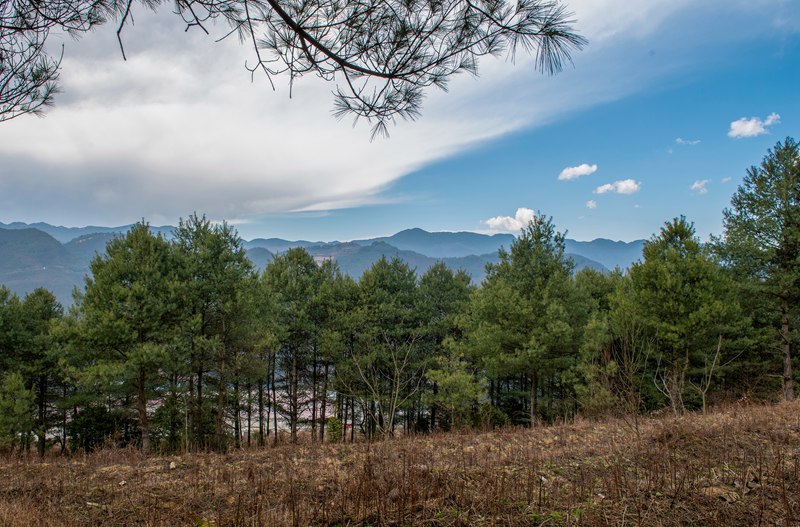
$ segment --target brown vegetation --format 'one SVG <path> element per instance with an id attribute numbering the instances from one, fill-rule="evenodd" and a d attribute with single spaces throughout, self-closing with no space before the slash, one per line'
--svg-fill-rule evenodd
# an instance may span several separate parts
<path id="1" fill-rule="evenodd" d="M 126 525 L 167 526 L 377 526 L 400 525 L 436 526 L 629 525 L 662 526 L 686 525 L 735 526 L 797 525 L 800 521 L 800 402 L 769 406 L 731 407 L 711 414 L 641 420 L 638 431 L 624 421 L 580 422 L 544 428 L 408 437 L 380 443 L 347 445 L 287 445 L 255 451 L 144 458 L 135 450 L 104 450 L 85 457 L 45 462 L 6 462 L 0 466 L 0 525 L 10 527 Z"/>

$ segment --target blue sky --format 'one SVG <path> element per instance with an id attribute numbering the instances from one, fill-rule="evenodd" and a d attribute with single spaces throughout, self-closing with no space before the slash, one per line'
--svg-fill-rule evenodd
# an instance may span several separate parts
<path id="1" fill-rule="evenodd" d="M 777 0 L 684 2 L 655 0 L 632 5 L 620 0 L 570 1 L 590 46 L 575 56 L 575 65 L 554 78 L 540 77 L 527 62 L 483 61 L 480 78 L 457 77 L 448 93 L 430 92 L 419 121 L 397 123 L 389 139 L 370 142 L 368 126 L 335 121 L 330 115 L 330 86 L 314 79 L 300 79 L 290 100 L 279 79 L 276 94 L 259 82 L 252 83 L 241 66 L 247 51 L 231 41 L 215 46 L 199 34 L 185 35 L 167 13 L 140 16 L 126 43 L 130 59 L 123 63 L 110 44 L 114 31 L 98 32 L 76 43 L 66 41 L 62 93 L 45 119 L 23 118 L 0 124 L 0 221 L 43 221 L 70 226 L 131 223 L 143 217 L 155 224 L 173 223 L 195 210 L 234 223 L 245 238 L 277 236 L 290 239 L 343 240 L 389 234 L 415 226 L 428 230 L 515 231 L 517 209 L 532 209 L 553 216 L 558 227 L 580 241 L 601 237 L 626 240 L 649 237 L 675 215 L 686 214 L 702 237 L 721 231 L 721 213 L 750 165 L 758 164 L 769 148 L 787 136 L 800 138 L 800 9 L 795 2 Z M 563 170 L 586 164 L 581 176 L 558 180 Z"/>

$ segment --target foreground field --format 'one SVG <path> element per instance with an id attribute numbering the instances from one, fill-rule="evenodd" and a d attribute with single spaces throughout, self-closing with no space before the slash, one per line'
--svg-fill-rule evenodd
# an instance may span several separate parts
<path id="1" fill-rule="evenodd" d="M 5 527 L 131 525 L 160 526 L 401 526 L 568 526 L 634 525 L 783 526 L 800 524 L 800 402 L 775 406 L 734 407 L 706 417 L 697 415 L 642 421 L 638 432 L 627 421 L 587 422 L 529 430 L 438 435 L 399 439 L 383 444 L 289 446 L 223 455 L 208 454 L 144 459 L 131 450 L 104 451 L 80 459 L 0 464 L 0 525 Z"/>

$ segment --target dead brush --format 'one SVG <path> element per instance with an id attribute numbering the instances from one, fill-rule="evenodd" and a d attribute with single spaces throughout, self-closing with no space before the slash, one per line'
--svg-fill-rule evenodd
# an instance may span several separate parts
<path id="1" fill-rule="evenodd" d="M 130 449 L 102 450 L 89 455 L 43 463 L 7 463 L 0 466 L 0 525 L 11 527 L 32 526 L 79 527 L 105 525 L 252 527 L 261 526 L 431 526 L 563 526 L 794 525 L 800 521 L 800 403 L 784 403 L 772 406 L 750 406 L 716 413 L 642 420 L 636 432 L 620 418 L 599 422 L 582 421 L 549 427 L 408 437 L 378 443 L 294 445 L 222 454 L 196 454 L 165 458 L 145 458 Z"/>

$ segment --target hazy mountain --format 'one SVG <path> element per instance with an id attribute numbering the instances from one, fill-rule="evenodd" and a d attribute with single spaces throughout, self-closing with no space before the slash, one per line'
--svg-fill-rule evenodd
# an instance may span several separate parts
<path id="1" fill-rule="evenodd" d="M 53 292 L 60 301 L 66 305 L 71 304 L 71 293 L 74 286 L 81 284 L 86 271 L 83 264 L 69 252 L 65 246 L 48 234 L 36 229 L 27 228 L 15 230 L 0 229 L 0 283 L 19 295 L 23 295 L 39 287 L 44 287 Z"/>
<path id="2" fill-rule="evenodd" d="M 15 230 L 0 229 L 0 269 L 15 270 L 27 270 L 45 267 L 62 267 L 71 266 L 73 260 L 67 249 L 58 241 L 50 235 L 37 229 L 30 228 Z"/>
<path id="3" fill-rule="evenodd" d="M 88 264 L 95 255 L 104 253 L 108 242 L 118 235 L 117 233 L 107 232 L 105 233 L 100 233 L 86 234 L 71 240 L 64 245 L 68 252 L 77 260 L 84 263 L 88 268 Z"/>
<path id="4" fill-rule="evenodd" d="M 630 242 L 615 241 L 599 238 L 589 242 L 585 241 L 578 241 L 567 239 L 565 243 L 565 248 L 567 253 L 580 255 L 603 264 L 606 268 L 611 269 L 618 267 L 622 269 L 627 269 L 633 263 L 641 258 L 644 240 L 637 240 Z"/>
<path id="5" fill-rule="evenodd" d="M 244 249 L 262 248 L 267 250 L 274 254 L 277 253 L 284 252 L 292 248 L 301 247 L 305 248 L 320 245 L 325 245 L 325 242 L 312 242 L 303 240 L 291 241 L 278 238 L 271 238 L 267 239 L 259 238 L 243 242 Z"/>
<path id="6" fill-rule="evenodd" d="M 268 250 L 262 247 L 256 247 L 251 249 L 246 250 L 246 255 L 259 271 L 263 270 L 274 258 L 274 254 Z"/>
<path id="7" fill-rule="evenodd" d="M 0 229 L 15 230 L 19 230 L 33 228 L 46 233 L 62 243 L 66 243 L 77 238 L 82 236 L 101 233 L 104 234 L 119 234 L 127 232 L 133 225 L 127 225 L 115 227 L 90 226 L 84 227 L 71 227 L 55 226 L 42 222 L 30 224 L 19 222 L 14 222 L 7 224 L 0 222 Z M 170 239 L 175 227 L 169 226 L 150 226 L 154 232 L 161 232 Z"/>
<path id="8" fill-rule="evenodd" d="M 403 230 L 392 236 L 363 240 L 357 240 L 353 242 L 365 246 L 378 242 L 383 242 L 402 250 L 408 250 L 436 258 L 459 257 L 496 253 L 501 246 L 508 248 L 516 237 L 510 234 L 503 234 L 487 235 L 469 232 L 436 232 L 432 233 L 418 228 Z"/>
<path id="9" fill-rule="evenodd" d="M 369 245 L 360 245 L 356 242 L 344 244 L 330 244 L 308 247 L 307 251 L 318 259 L 331 258 L 338 264 L 342 272 L 358 279 L 363 272 L 382 257 L 392 258 L 397 257 L 405 261 L 421 275 L 437 262 L 442 261 L 449 267 L 456 270 L 462 269 L 472 276 L 473 283 L 479 284 L 485 276 L 485 267 L 487 263 L 493 263 L 498 261 L 498 251 L 486 254 L 439 258 L 419 253 L 415 251 L 401 249 L 382 241 L 376 241 Z M 567 255 L 572 257 L 578 270 L 584 267 L 589 267 L 602 271 L 608 271 L 602 264 L 579 255 Z"/>
<path id="10" fill-rule="evenodd" d="M 432 233 L 419 229 L 408 229 L 392 236 L 349 242 L 329 242 L 293 241 L 276 238 L 250 240 L 243 243 L 249 257 L 257 269 L 263 270 L 275 255 L 294 247 L 303 247 L 318 261 L 329 259 L 336 261 L 342 271 L 356 279 L 381 256 L 402 258 L 421 275 L 440 259 L 453 269 L 462 269 L 469 273 L 476 284 L 484 280 L 486 263 L 497 261 L 497 249 L 502 246 L 508 248 L 515 238 L 507 234 L 490 235 L 464 232 L 451 233 L 447 232 Z M 116 235 L 124 232 L 131 226 L 67 228 L 36 223 L 37 229 L 20 223 L 0 224 L 0 281 L 21 296 L 39 286 L 52 290 L 63 304 L 70 305 L 73 286 L 83 287 L 83 275 L 88 273 L 89 263 L 95 255 L 104 251 L 106 244 Z M 575 260 L 577 269 L 589 267 L 603 271 L 619 266 L 625 269 L 641 255 L 642 240 L 628 243 L 600 239 L 590 242 L 566 241 L 566 253 Z M 173 226 L 154 227 L 157 232 L 172 233 Z"/>

